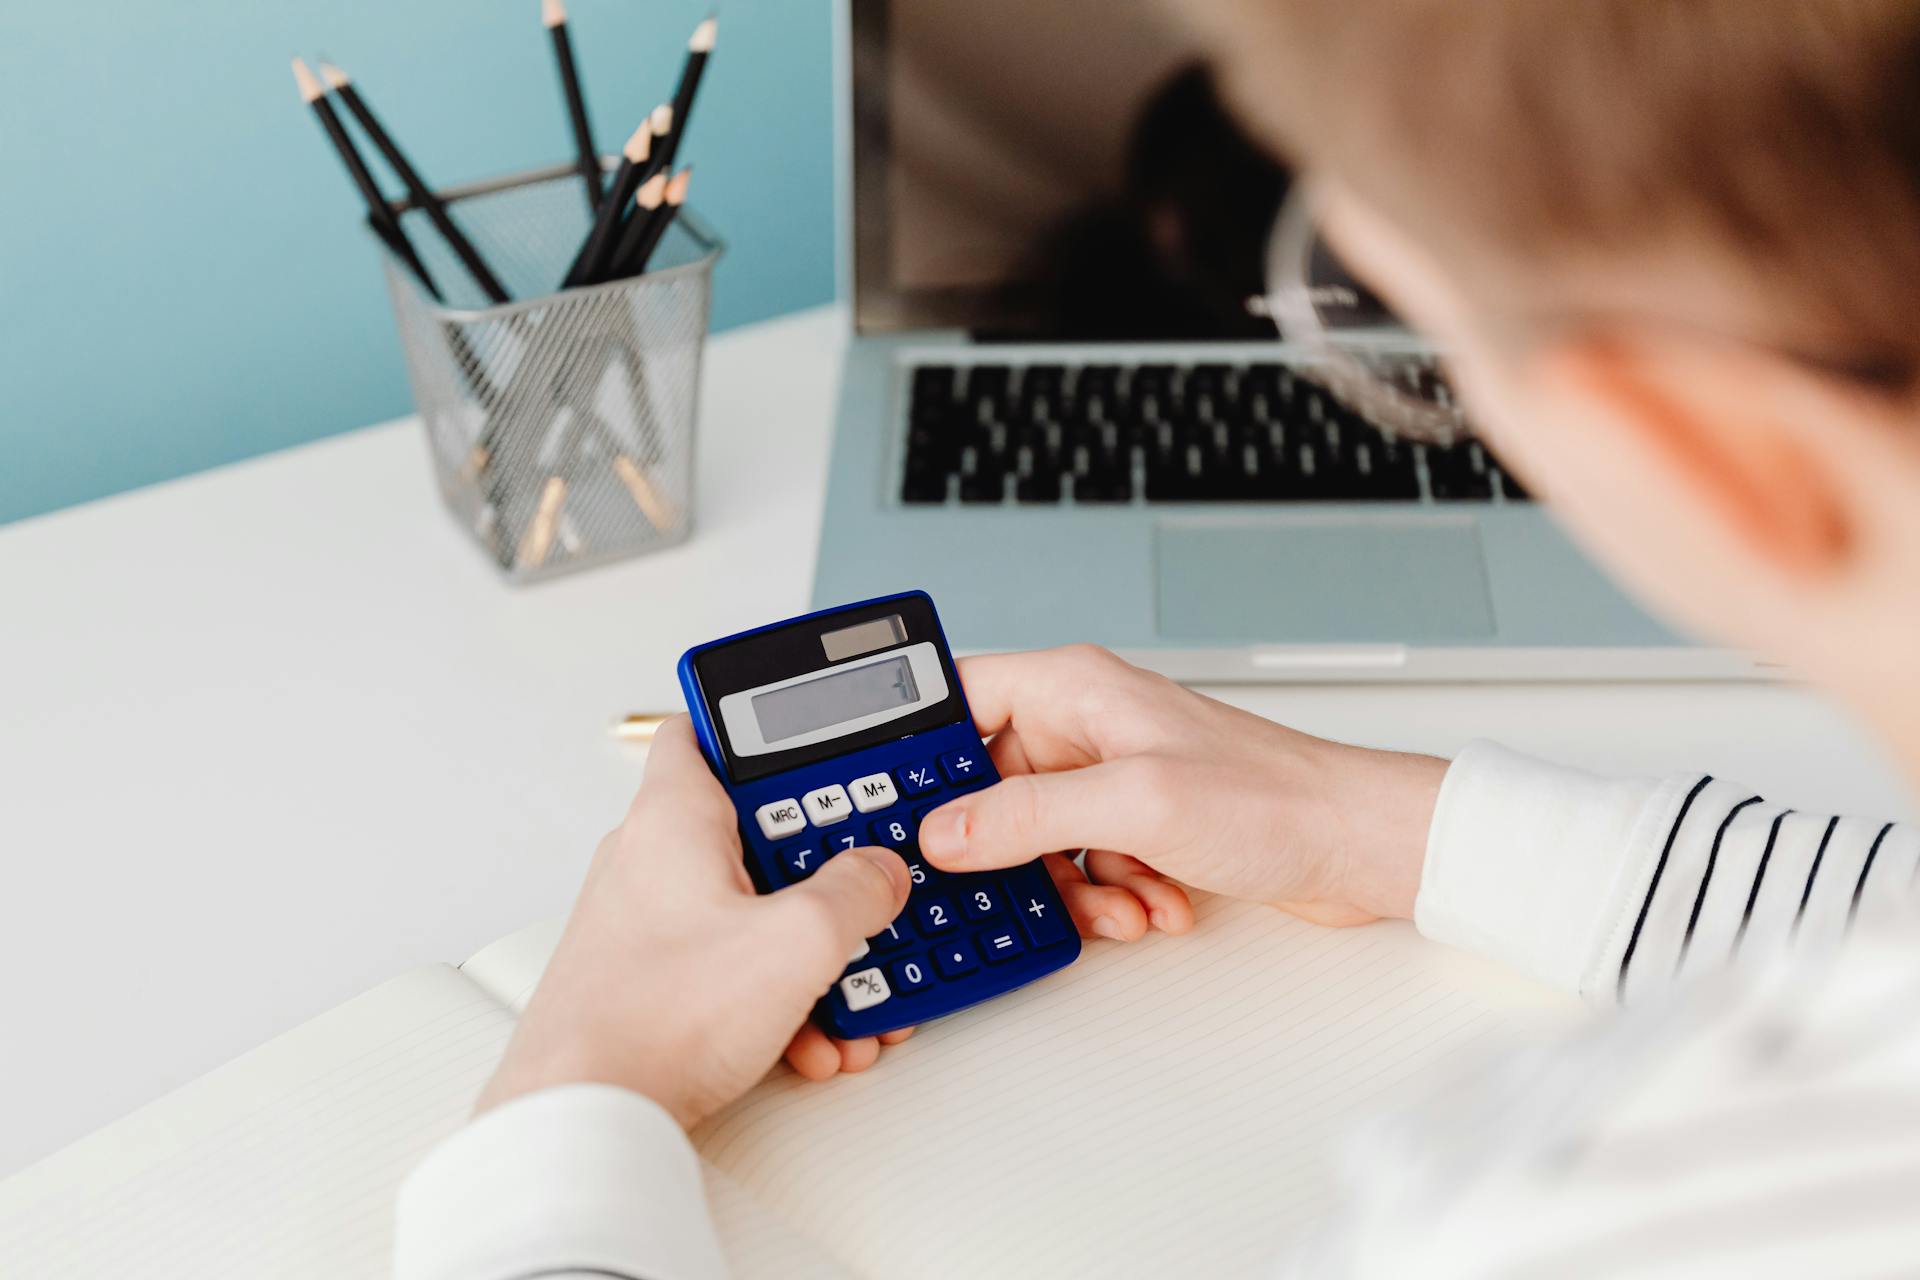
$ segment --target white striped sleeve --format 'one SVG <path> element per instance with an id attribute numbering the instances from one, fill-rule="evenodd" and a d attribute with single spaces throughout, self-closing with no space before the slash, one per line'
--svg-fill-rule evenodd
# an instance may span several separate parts
<path id="1" fill-rule="evenodd" d="M 1614 780 L 1528 758 L 1493 744 L 1472 745 L 1451 765 L 1436 806 L 1415 919 L 1426 936 L 1487 955 L 1538 979 L 1596 1000 L 1632 1000 L 1738 956 L 1768 956 L 1802 944 L 1825 947 L 1846 935 L 1857 921 L 1889 915 L 1913 893 L 1920 866 L 1920 832 L 1907 825 L 1790 811 L 1739 785 L 1702 775 L 1666 779 Z"/>

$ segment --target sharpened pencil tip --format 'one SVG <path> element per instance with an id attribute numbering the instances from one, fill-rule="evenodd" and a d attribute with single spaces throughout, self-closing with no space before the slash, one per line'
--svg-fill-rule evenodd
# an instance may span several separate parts
<path id="1" fill-rule="evenodd" d="M 292 60 L 292 68 L 302 99 L 309 104 L 317 101 L 324 96 L 324 89 L 302 58 L 295 56 Z"/>
<path id="2" fill-rule="evenodd" d="M 649 124 L 654 135 L 664 137 L 671 131 L 673 122 L 673 108 L 667 104 L 661 104 L 650 113 Z"/>
<path id="3" fill-rule="evenodd" d="M 634 131 L 623 148 L 623 155 L 628 162 L 639 165 L 650 157 L 652 137 L 650 122 L 644 120 Z"/>
<path id="4" fill-rule="evenodd" d="M 689 51 L 697 53 L 710 53 L 714 47 L 717 36 L 717 19 L 709 16 L 696 27 L 689 41 Z"/>
<path id="5" fill-rule="evenodd" d="M 635 196 L 636 205 L 642 209 L 651 210 L 658 208 L 663 201 L 669 178 L 665 173 L 659 173 L 641 184 Z"/>
<path id="6" fill-rule="evenodd" d="M 692 167 L 687 166 L 674 176 L 668 184 L 664 198 L 668 204 L 679 205 L 684 203 L 690 183 Z"/>
<path id="7" fill-rule="evenodd" d="M 320 74 L 330 88 L 337 90 L 345 88 L 350 82 L 350 78 L 344 71 L 334 64 L 323 60 L 320 64 Z"/>
<path id="8" fill-rule="evenodd" d="M 563 25 L 567 22 L 567 14 L 562 0 L 542 0 L 542 25 L 550 29 Z"/>

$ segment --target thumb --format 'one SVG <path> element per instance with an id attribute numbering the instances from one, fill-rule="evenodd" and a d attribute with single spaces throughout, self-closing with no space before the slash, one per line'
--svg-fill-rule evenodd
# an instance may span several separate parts
<path id="1" fill-rule="evenodd" d="M 892 850 L 876 847 L 860 847 L 831 858 L 809 878 L 771 896 L 771 909 L 801 935 L 802 955 L 819 954 L 820 964 L 838 971 L 866 938 L 881 931 L 898 916 L 905 904 L 911 884 L 905 863 Z"/>
<path id="2" fill-rule="evenodd" d="M 951 871 L 986 870 L 1020 865 L 1044 853 L 1090 847 L 1113 849 L 1143 855 L 1151 851 L 1159 824 L 1152 819 L 1164 789 L 1157 780 L 1144 776 L 1140 756 L 1059 772 L 1013 775 L 933 811 L 920 826 L 918 840 L 923 854 L 938 867 Z"/>

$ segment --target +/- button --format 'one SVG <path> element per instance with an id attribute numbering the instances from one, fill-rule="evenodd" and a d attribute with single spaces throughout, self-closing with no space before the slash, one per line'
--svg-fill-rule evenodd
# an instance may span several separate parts
<path id="1" fill-rule="evenodd" d="M 933 765 L 929 763 L 921 763 L 902 767 L 898 772 L 901 788 L 907 796 L 914 797 L 922 795 L 937 789 L 940 784 Z"/>

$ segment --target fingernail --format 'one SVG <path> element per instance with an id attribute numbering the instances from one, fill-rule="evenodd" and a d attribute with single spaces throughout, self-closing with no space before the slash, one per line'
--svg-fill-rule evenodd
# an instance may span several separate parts
<path id="1" fill-rule="evenodd" d="M 1149 918 L 1150 922 L 1153 927 L 1164 931 L 1166 930 L 1166 918 L 1164 912 L 1156 910 L 1149 913 Z"/>
<path id="2" fill-rule="evenodd" d="M 1102 916 L 1095 919 L 1092 926 L 1095 933 L 1106 938 L 1117 940 L 1122 940 L 1122 935 L 1119 925 L 1112 917 Z"/>
<path id="3" fill-rule="evenodd" d="M 919 833 L 919 841 L 922 851 L 936 860 L 953 860 L 964 854 L 966 842 L 966 812 L 963 806 L 950 805 L 937 810 L 922 823 Z"/>

